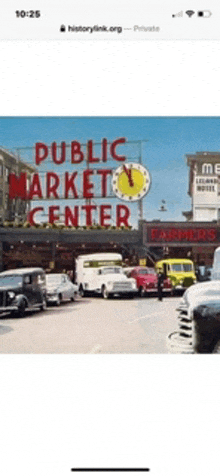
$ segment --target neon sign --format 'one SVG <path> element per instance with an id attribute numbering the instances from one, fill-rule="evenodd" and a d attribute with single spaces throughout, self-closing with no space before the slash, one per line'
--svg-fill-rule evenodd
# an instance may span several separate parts
<path id="1" fill-rule="evenodd" d="M 27 200 L 33 204 L 33 201 L 54 200 L 60 201 L 69 199 L 85 201 L 82 205 L 66 206 L 56 204 L 45 207 L 40 203 L 29 211 L 28 222 L 35 226 L 38 215 L 47 212 L 48 221 L 51 225 L 60 220 L 60 216 L 64 214 L 64 225 L 69 226 L 78 226 L 83 215 L 85 224 L 89 226 L 93 224 L 94 214 L 98 214 L 99 224 L 103 227 L 108 227 L 111 223 L 114 204 L 110 203 L 102 203 L 97 205 L 90 202 L 94 198 L 108 199 L 108 190 L 111 182 L 114 169 L 106 166 L 109 160 L 122 164 L 126 161 L 125 155 L 120 154 L 118 148 L 126 143 L 126 138 L 119 138 L 110 143 L 104 138 L 101 142 L 99 155 L 95 148 L 95 144 L 92 140 L 88 140 L 85 152 L 81 143 L 73 140 L 70 145 L 63 141 L 59 146 L 55 141 L 49 146 L 41 142 L 35 143 L 34 156 L 34 163 L 37 171 L 29 178 L 26 171 L 17 176 L 14 172 L 9 175 L 9 198 Z M 128 227 L 131 214 L 130 208 L 124 204 L 116 204 L 114 212 L 117 227 L 123 226 Z M 54 170 L 45 170 L 45 164 L 50 161 Z M 63 170 L 67 160 L 68 153 L 68 170 Z M 114 194 L 109 198 L 115 198 Z"/>

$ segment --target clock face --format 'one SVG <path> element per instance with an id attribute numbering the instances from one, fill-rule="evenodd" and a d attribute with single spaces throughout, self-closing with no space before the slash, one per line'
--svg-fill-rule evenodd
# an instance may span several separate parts
<path id="1" fill-rule="evenodd" d="M 130 163 L 122 165 L 114 171 L 112 181 L 112 187 L 115 194 L 121 199 L 128 201 L 135 201 L 140 199 L 148 193 L 150 187 L 151 181 L 150 175 L 147 169 L 140 164 L 134 163 Z"/>

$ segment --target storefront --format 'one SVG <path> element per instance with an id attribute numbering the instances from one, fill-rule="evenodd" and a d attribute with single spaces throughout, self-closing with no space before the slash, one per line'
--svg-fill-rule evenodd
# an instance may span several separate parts
<path id="1" fill-rule="evenodd" d="M 143 245 L 149 248 L 155 256 L 163 254 L 164 257 L 177 258 L 189 258 L 193 260 L 196 265 L 201 265 L 212 266 L 213 254 L 216 247 L 220 245 L 220 226 L 216 223 L 198 222 L 194 223 L 176 222 L 142 222 L 142 229 Z"/>
<path id="2" fill-rule="evenodd" d="M 92 230 L 87 229 L 71 231 L 68 230 L 24 228 L 8 228 L 0 227 L 0 260 L 1 270 L 18 268 L 40 266 L 47 270 L 60 272 L 66 270 L 74 273 L 75 267 L 75 260 L 78 255 L 96 252 L 118 252 L 122 254 L 123 260 L 130 265 L 134 265 L 138 263 L 138 250 L 141 249 L 140 234 L 138 230 L 123 229 L 119 230 L 100 230 L 96 229 Z"/>

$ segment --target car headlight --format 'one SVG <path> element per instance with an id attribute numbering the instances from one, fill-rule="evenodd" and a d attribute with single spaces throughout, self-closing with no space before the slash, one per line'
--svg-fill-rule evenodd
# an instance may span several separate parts
<path id="1" fill-rule="evenodd" d="M 112 281 L 108 281 L 107 284 L 108 286 L 112 286 L 113 284 L 113 282 Z"/>
<path id="2" fill-rule="evenodd" d="M 180 301 L 180 306 L 186 308 L 188 307 L 187 292 L 185 292 L 182 297 Z"/>
<path id="3" fill-rule="evenodd" d="M 8 294 L 9 299 L 12 300 L 15 298 L 15 293 L 13 291 L 9 291 Z"/>

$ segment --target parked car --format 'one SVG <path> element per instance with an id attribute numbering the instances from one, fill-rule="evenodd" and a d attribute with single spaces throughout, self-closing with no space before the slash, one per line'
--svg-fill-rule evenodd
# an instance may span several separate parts
<path id="1" fill-rule="evenodd" d="M 212 272 L 212 267 L 210 266 L 197 266 L 195 271 L 198 283 L 199 282 L 209 281 L 211 280 Z"/>
<path id="2" fill-rule="evenodd" d="M 43 268 L 21 268 L 5 271 L 0 273 L 0 314 L 6 312 L 10 312 L 12 316 L 23 317 L 27 309 L 34 309 L 38 308 L 42 310 L 46 310 L 46 291 L 45 274 Z"/>
<path id="3" fill-rule="evenodd" d="M 46 298 L 48 304 L 54 304 L 58 306 L 65 300 L 69 300 L 74 301 L 75 298 L 78 292 L 78 286 L 72 283 L 68 275 L 66 274 L 57 274 L 46 274 Z"/>
<path id="4" fill-rule="evenodd" d="M 157 282 L 158 280 L 156 271 L 154 268 L 146 267 L 142 267 L 138 266 L 138 267 L 133 268 L 129 275 L 129 276 L 133 277 L 136 281 L 137 286 L 139 295 L 143 297 L 144 296 L 148 295 L 151 293 L 157 293 Z M 171 292 L 172 288 L 172 286 L 171 282 L 169 278 L 166 278 L 163 283 L 163 292 Z"/>
<path id="5" fill-rule="evenodd" d="M 96 269 L 94 276 L 95 292 L 101 293 L 103 298 L 106 299 L 110 298 L 112 296 L 117 295 L 122 296 L 127 295 L 132 299 L 137 292 L 137 288 L 135 279 L 127 277 L 124 273 L 122 267 L 118 266 L 105 266 Z"/>
<path id="6" fill-rule="evenodd" d="M 196 282 L 196 276 L 193 261 L 189 259 L 178 259 L 174 258 L 172 259 L 166 259 L 158 261 L 155 266 L 157 270 L 162 267 L 164 273 L 170 280 L 172 284 L 172 292 L 179 291 L 183 291 Z"/>
<path id="7" fill-rule="evenodd" d="M 93 253 L 95 254 L 83 255 L 78 256 L 76 263 L 76 268 L 77 282 L 79 286 L 79 294 L 84 297 L 94 293 L 101 294 L 104 299 L 107 299 L 115 295 L 126 295 L 132 298 L 137 292 L 136 281 L 132 278 L 128 278 L 124 273 L 124 268 L 121 266 L 122 262 L 122 255 L 117 253 Z"/>
<path id="8" fill-rule="evenodd" d="M 172 352 L 177 353 L 206 353 L 219 352 L 220 348 L 220 259 L 220 247 L 215 250 L 214 257 L 211 280 L 195 284 L 187 289 L 184 293 L 177 309 L 178 313 L 178 330 L 169 335 L 168 340 L 168 345 Z"/>

